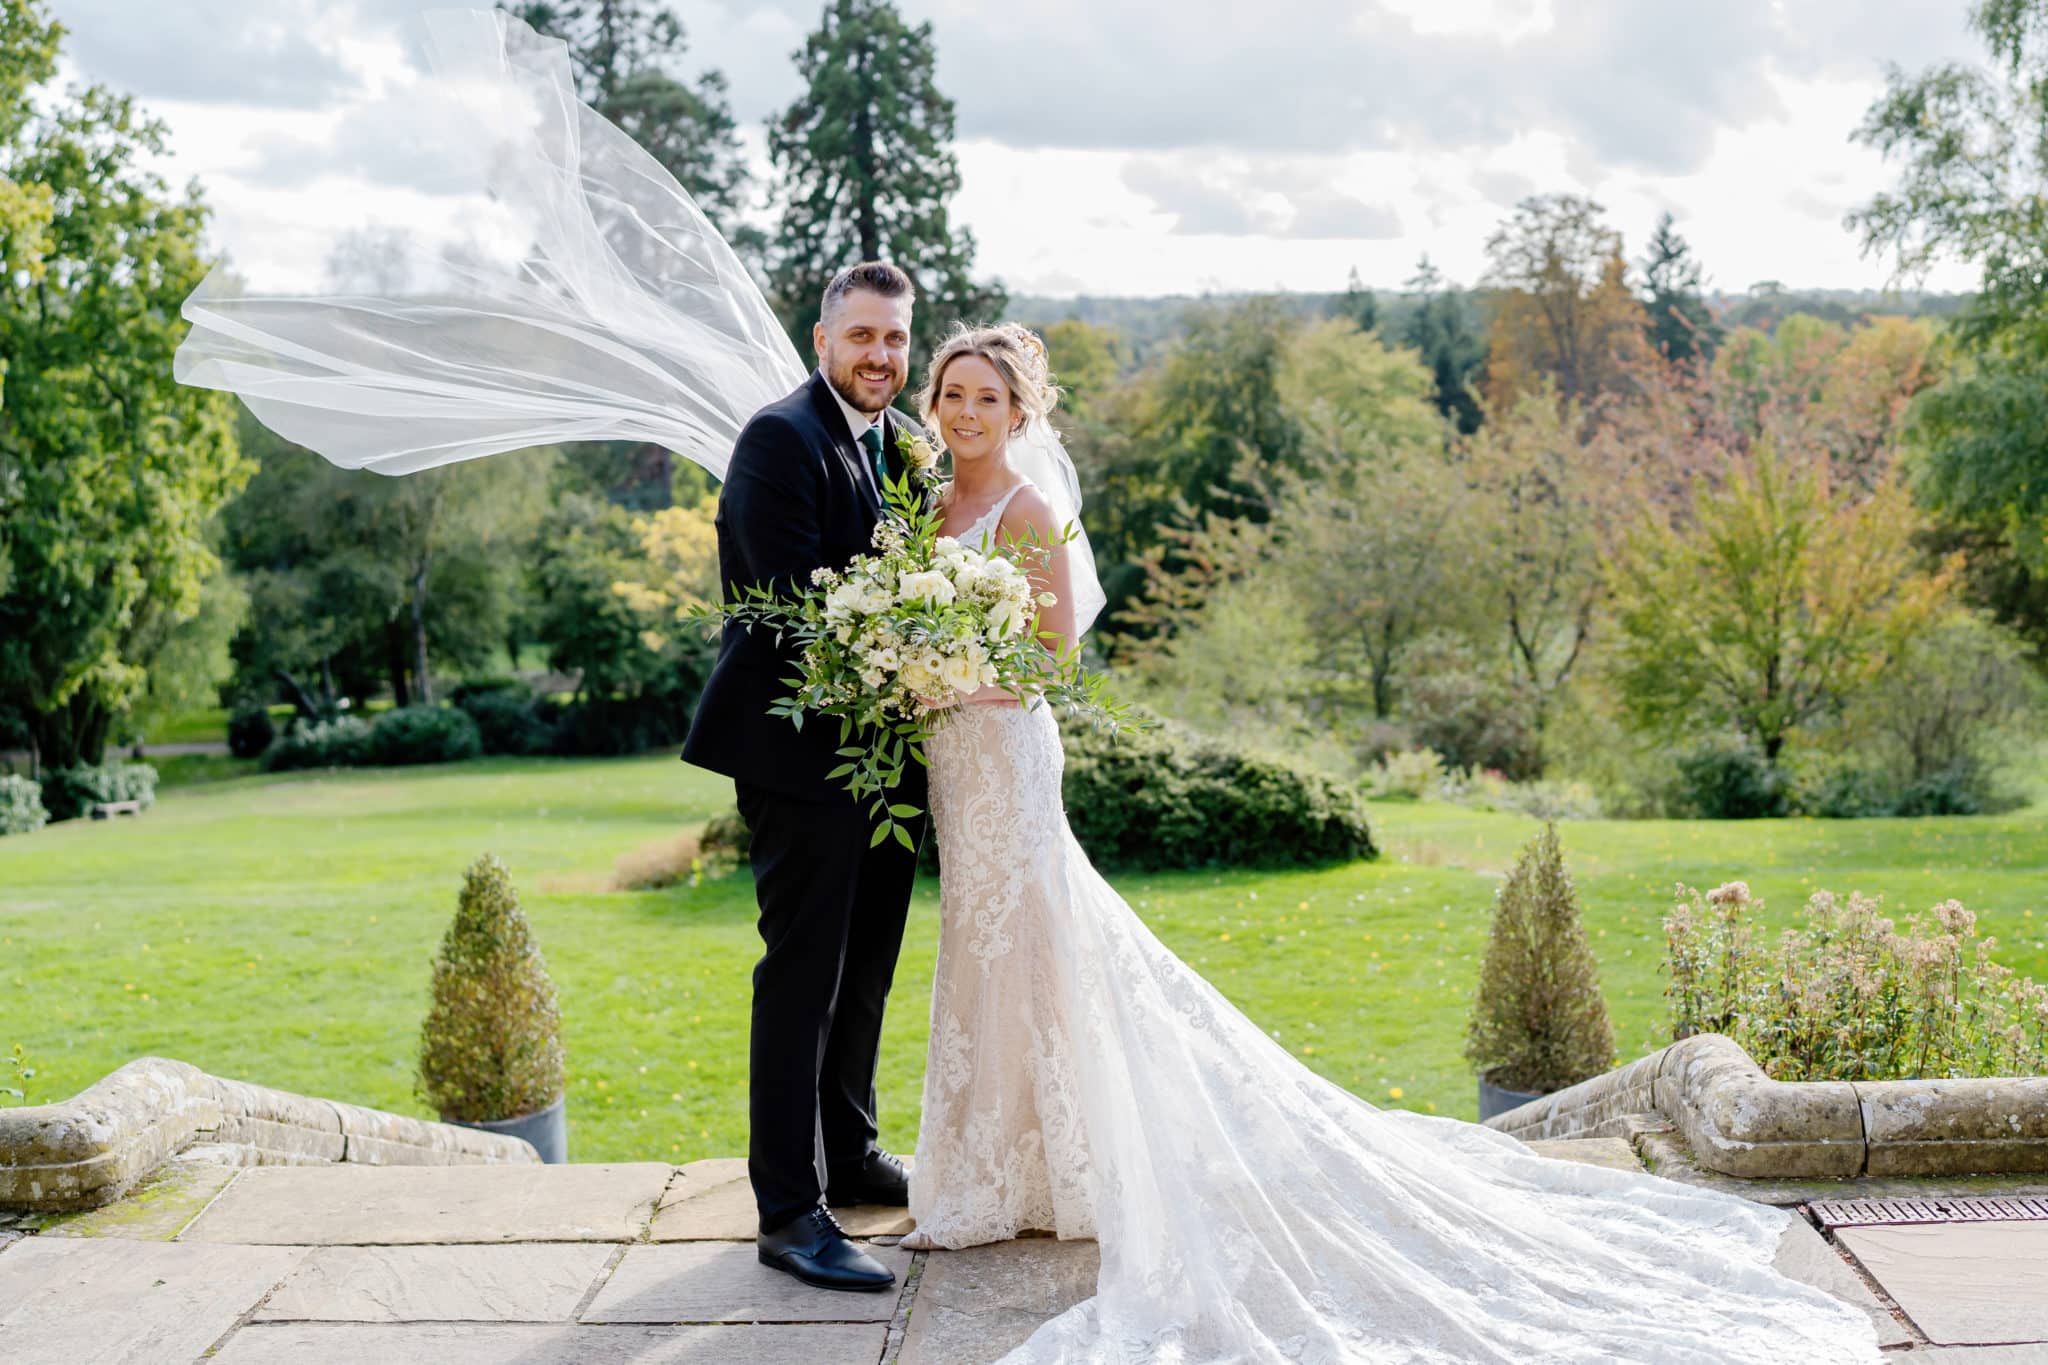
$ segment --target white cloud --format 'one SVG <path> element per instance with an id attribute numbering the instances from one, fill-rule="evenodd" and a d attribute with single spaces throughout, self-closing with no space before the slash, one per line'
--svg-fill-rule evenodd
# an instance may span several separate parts
<path id="1" fill-rule="evenodd" d="M 981 268 L 1020 289 L 1124 293 L 1259 288 L 1337 288 L 1352 265 L 1372 284 L 1395 286 L 1425 250 L 1458 280 L 1478 276 L 1485 237 L 1511 204 L 1531 193 L 1569 191 L 1600 198 L 1636 253 L 1658 210 L 1672 206 L 1718 283 L 1737 288 L 1767 274 L 1800 284 L 1878 284 L 1882 269 L 1861 259 L 1839 217 L 1891 178 L 1874 154 L 1847 141 L 1892 60 L 1911 67 L 1976 52 L 1957 7 L 1898 0 L 1732 0 L 1709 10 L 1668 0 L 1310 0 L 1249 7 L 1240 0 L 1180 0 L 1168 22 L 1154 6 L 1086 0 L 995 7 L 978 0 L 899 0 L 908 19 L 933 24 L 941 88 L 957 102 L 964 187 L 954 214 L 978 235 Z M 448 157 L 438 95 L 420 82 L 416 16 L 441 0 L 56 0 L 71 33 L 68 70 L 133 91 L 171 126 L 173 177 L 197 176 L 216 209 L 215 236 L 251 269 L 317 279 L 317 240 L 392 215 L 431 235 L 460 236 L 451 195 L 471 170 Z M 817 20 L 817 0 L 674 0 L 691 38 L 690 70 L 722 69 L 762 176 L 760 120 L 799 93 L 791 55 Z"/>

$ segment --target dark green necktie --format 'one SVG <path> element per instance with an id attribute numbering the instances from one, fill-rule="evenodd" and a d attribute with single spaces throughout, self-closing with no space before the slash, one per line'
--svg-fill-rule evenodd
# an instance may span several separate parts
<path id="1" fill-rule="evenodd" d="M 876 487 L 879 494 L 886 489 L 888 481 L 887 467 L 883 455 L 883 440 L 880 425 L 874 425 L 861 434 L 860 441 L 870 455 L 876 477 Z"/>

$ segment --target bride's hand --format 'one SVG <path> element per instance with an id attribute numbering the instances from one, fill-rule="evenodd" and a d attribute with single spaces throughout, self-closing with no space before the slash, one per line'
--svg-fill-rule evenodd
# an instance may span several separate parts
<path id="1" fill-rule="evenodd" d="M 916 694 L 918 701 L 929 711 L 936 711 L 952 708 L 958 705 L 962 699 L 959 693 L 948 691 L 943 697 L 937 698 Z"/>
<path id="2" fill-rule="evenodd" d="M 973 692 L 966 694 L 960 699 L 969 704 L 986 705 L 1008 705 L 1013 707 L 1021 705 L 1014 693 L 999 686 L 990 685 L 979 688 Z"/>

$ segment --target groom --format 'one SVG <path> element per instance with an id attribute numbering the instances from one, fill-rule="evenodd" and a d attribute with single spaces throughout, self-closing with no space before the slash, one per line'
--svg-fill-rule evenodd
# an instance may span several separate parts
<path id="1" fill-rule="evenodd" d="M 908 1205 L 907 1177 L 899 1160 L 877 1147 L 875 1078 L 884 1008 L 901 943 L 917 857 L 891 839 L 871 848 L 873 822 L 827 773 L 841 764 L 838 724 L 820 721 L 799 729 L 767 708 L 789 692 L 797 652 L 777 649 L 771 632 L 729 627 L 687 737 L 682 759 L 733 778 L 748 827 L 765 952 L 755 970 L 750 1053 L 750 1177 L 758 1207 L 760 1260 L 812 1284 L 835 1289 L 887 1290 L 894 1275 L 844 1237 L 827 1205 Z M 815 568 L 840 568 L 865 551 L 881 511 L 881 481 L 903 474 L 896 434 L 918 428 L 888 408 L 907 382 L 913 288 L 906 274 L 888 263 L 862 263 L 840 272 L 825 289 L 813 338 L 819 368 L 797 391 L 759 411 L 741 433 L 722 487 L 716 521 L 721 576 L 727 601 L 754 584 L 788 598 L 807 588 Z M 922 807 L 926 800 L 923 768 L 910 767 L 899 799 Z M 920 816 L 908 831 L 919 844 L 925 828 Z"/>

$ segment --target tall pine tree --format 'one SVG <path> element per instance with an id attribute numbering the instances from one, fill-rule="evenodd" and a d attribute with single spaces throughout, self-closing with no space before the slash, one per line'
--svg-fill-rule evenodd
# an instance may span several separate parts
<path id="1" fill-rule="evenodd" d="M 1698 358 L 1710 360 L 1723 332 L 1702 296 L 1703 273 L 1688 244 L 1675 230 L 1673 214 L 1666 212 L 1660 216 L 1644 262 L 1646 289 L 1644 303 L 1649 315 L 1648 337 L 1653 348 L 1676 363 Z"/>
<path id="2" fill-rule="evenodd" d="M 1406 291 L 1419 297 L 1419 305 L 1407 318 L 1400 341 L 1418 351 L 1434 377 L 1433 403 L 1464 433 L 1476 432 L 1484 418 L 1472 386 L 1486 357 L 1486 344 L 1470 317 L 1467 297 L 1448 287 L 1439 269 L 1424 255 L 1419 262 L 1416 274 L 1406 282 Z"/>
<path id="3" fill-rule="evenodd" d="M 1355 266 L 1349 270 L 1345 291 L 1331 300 L 1326 311 L 1328 316 L 1350 319 L 1361 332 L 1373 332 L 1378 324 L 1377 300 L 1374 291 L 1365 288 Z"/>
<path id="4" fill-rule="evenodd" d="M 807 87 L 803 95 L 769 124 L 769 154 L 781 182 L 781 217 L 768 257 L 775 301 L 801 352 L 806 352 L 821 290 L 838 270 L 857 261 L 882 259 L 905 269 L 918 289 L 913 345 L 922 357 L 955 319 L 993 320 L 1007 299 L 1000 284 L 977 285 L 970 277 L 975 245 L 971 231 L 951 226 L 947 204 L 961 184 L 953 150 L 954 106 L 935 86 L 931 24 L 908 26 L 889 0 L 828 0 L 820 27 L 794 56 Z"/>
<path id="5" fill-rule="evenodd" d="M 759 252 L 763 235 L 739 221 L 746 204 L 749 179 L 722 73 L 708 70 L 691 87 L 673 73 L 688 50 L 683 23 L 659 0 L 528 0 L 505 8 L 539 32 L 567 43 L 579 96 L 656 158 L 692 195 L 708 217 L 745 256 Z"/>

